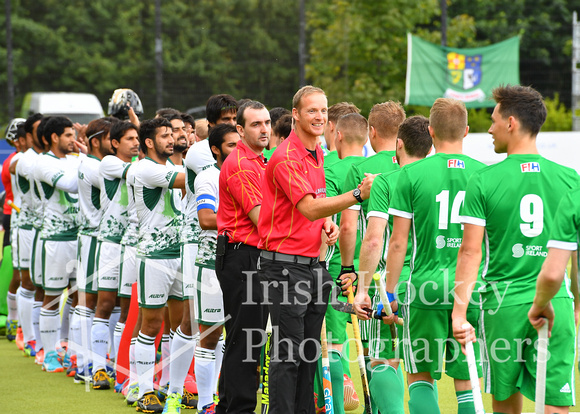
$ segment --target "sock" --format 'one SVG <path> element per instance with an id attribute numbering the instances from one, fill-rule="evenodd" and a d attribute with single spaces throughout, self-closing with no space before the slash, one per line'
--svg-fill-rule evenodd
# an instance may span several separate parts
<path id="1" fill-rule="evenodd" d="M 434 385 L 433 383 L 434 389 L 435 397 L 438 402 L 438 387 L 437 382 L 439 381 L 435 380 L 434 381 Z M 402 377 L 402 371 L 401 373 L 401 379 Z M 399 367 L 400 369 L 400 366 Z"/>
<path id="2" fill-rule="evenodd" d="M 7 317 L 8 320 L 17 320 L 18 318 L 17 294 L 12 293 L 8 292 L 7 295 L 8 314 Z"/>
<path id="3" fill-rule="evenodd" d="M 368 381 L 370 383 L 372 375 L 371 365 L 370 356 L 366 355 L 365 354 L 364 359 L 365 367 L 367 379 L 367 383 Z"/>
<path id="4" fill-rule="evenodd" d="M 76 308 L 71 308 L 70 324 L 69 331 L 69 335 L 68 348 L 67 352 L 72 356 L 77 354 L 80 342 L 80 318 L 77 312 L 76 313 Z"/>
<path id="5" fill-rule="evenodd" d="M 332 349 L 328 350 L 331 380 L 332 386 L 332 393 L 334 412 L 336 414 L 344 414 L 344 374 L 342 366 L 342 355 L 339 351 Z"/>
<path id="6" fill-rule="evenodd" d="M 125 327 L 125 323 L 117 322 L 115 328 L 113 336 L 113 347 L 115 351 L 115 355 L 114 353 L 113 358 L 116 362 L 119 349 L 120 342 L 122 338 L 123 332 Z"/>
<path id="7" fill-rule="evenodd" d="M 34 335 L 36 339 L 36 346 L 35 351 L 38 352 L 43 348 L 43 342 L 42 337 L 40 334 L 40 327 L 39 322 L 42 303 L 41 301 L 34 301 L 32 311 L 32 323 L 33 327 Z"/>
<path id="8" fill-rule="evenodd" d="M 184 382 L 190 367 L 194 355 L 193 336 L 188 336 L 182 333 L 180 327 L 178 327 L 173 338 L 170 351 L 171 355 L 170 382 L 169 380 L 170 387 L 169 392 L 170 394 L 176 392 L 182 395 L 183 391 Z"/>
<path id="9" fill-rule="evenodd" d="M 111 360 L 115 360 L 116 350 L 114 340 L 113 341 L 116 326 L 120 318 L 120 314 L 121 310 L 119 306 L 115 306 L 110 316 L 109 321 L 109 339 L 110 337 L 108 353 Z"/>
<path id="10" fill-rule="evenodd" d="M 159 381 L 159 387 L 165 386 L 169 382 L 170 374 L 170 365 L 171 361 L 170 356 L 170 334 L 163 334 L 161 341 L 161 354 L 162 352 L 161 363 L 162 371 L 160 380 Z"/>
<path id="11" fill-rule="evenodd" d="M 19 290 L 18 301 L 18 308 L 20 316 L 20 323 L 22 328 L 23 338 L 24 343 L 28 342 L 35 339 L 34 330 L 32 320 L 32 313 L 34 301 L 34 291 L 27 290 L 21 287 Z"/>
<path id="12" fill-rule="evenodd" d="M 216 389 L 217 391 L 219 377 L 225 349 L 225 342 L 223 334 L 221 334 L 218 342 L 216 348 L 215 352 L 216 358 L 214 376 L 215 381 L 214 393 Z"/>
<path id="13" fill-rule="evenodd" d="M 456 393 L 458 404 L 458 414 L 475 414 L 475 410 L 473 396 L 471 389 L 466 391 L 456 391 Z"/>
<path id="14" fill-rule="evenodd" d="M 409 402 L 409 410 L 410 414 L 440 414 L 440 412 L 435 395 L 433 386 L 431 383 L 424 381 L 417 381 L 409 386 L 409 393 L 410 397 Z"/>
<path id="15" fill-rule="evenodd" d="M 91 338 L 92 320 L 94 316 L 94 312 L 85 306 L 77 305 L 75 310 L 78 315 L 79 325 L 79 336 L 77 350 L 77 366 L 79 371 L 81 371 L 86 367 L 87 367 L 91 360 L 91 351 L 92 347 Z"/>
<path id="16" fill-rule="evenodd" d="M 58 339 L 58 334 L 60 322 L 59 309 L 51 310 L 41 308 L 39 319 L 39 324 L 40 334 L 44 346 L 45 356 L 52 352 L 56 352 L 56 347 Z"/>
<path id="17" fill-rule="evenodd" d="M 129 367 L 130 371 L 129 376 L 129 384 L 134 384 L 132 383 L 138 382 L 138 377 L 136 367 L 135 353 L 135 349 L 137 338 L 135 337 L 131 339 L 129 350 Z"/>
<path id="18" fill-rule="evenodd" d="M 382 414 L 404 414 L 404 384 L 400 379 L 397 372 L 393 367 L 386 364 L 382 364 L 373 368 L 372 379 L 369 384 L 369 388 L 372 398 L 373 404 L 373 408 L 377 408 Z"/>
<path id="19" fill-rule="evenodd" d="M 195 351 L 195 369 L 198 391 L 198 408 L 202 408 L 213 403 L 213 399 L 215 388 L 215 356 L 216 352 L 213 350 L 203 348 L 198 344 Z"/>
<path id="20" fill-rule="evenodd" d="M 343 357 L 342 359 L 343 371 L 348 377 L 352 379 L 352 376 L 350 370 L 350 341 L 346 340 L 343 345 L 342 352 Z"/>
<path id="21" fill-rule="evenodd" d="M 139 388 L 139 399 L 146 393 L 153 391 L 153 381 L 155 366 L 155 357 L 156 353 L 155 346 L 155 337 L 146 336 L 140 330 L 135 345 L 135 358 L 136 370 L 138 378 Z"/>
<path id="22" fill-rule="evenodd" d="M 95 317 L 93 320 L 91 331 L 91 342 L 93 365 L 93 373 L 101 369 L 106 369 L 107 352 L 109 347 L 109 320 Z"/>
<path id="23" fill-rule="evenodd" d="M 69 332 L 70 322 L 70 312 L 72 304 L 72 299 L 69 295 L 63 307 L 61 324 L 60 331 L 60 341 L 67 341 Z"/>

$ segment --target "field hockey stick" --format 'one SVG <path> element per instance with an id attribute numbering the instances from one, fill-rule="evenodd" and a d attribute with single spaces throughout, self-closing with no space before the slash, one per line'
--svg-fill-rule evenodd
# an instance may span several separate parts
<path id="1" fill-rule="evenodd" d="M 269 315 L 266 328 L 267 340 L 265 345 L 264 354 L 264 362 L 262 368 L 262 393 L 261 414 L 267 414 L 269 410 L 269 374 L 270 354 L 272 331 L 271 319 Z"/>
<path id="2" fill-rule="evenodd" d="M 474 350 L 473 343 L 472 341 L 466 341 L 466 357 L 468 365 L 469 374 L 472 390 L 472 394 L 474 403 L 475 413 L 478 414 L 485 414 L 479 380 Z M 468 324 L 465 324 L 461 327 L 467 331 L 472 327 Z"/>
<path id="3" fill-rule="evenodd" d="M 365 410 L 366 414 L 372 414 L 370 394 L 364 359 L 364 352 L 361 340 L 360 334 L 360 330 L 357 316 L 351 313 L 351 319 L 353 331 L 354 336 L 356 345 L 357 353 L 357 359 L 361 376 L 365 405 Z M 353 305 L 354 302 L 354 297 L 351 286 L 348 290 L 348 302 Z"/>
<path id="4" fill-rule="evenodd" d="M 7 202 L 6 203 L 19 214 L 21 210 L 20 209 L 18 206 L 16 206 L 12 200 L 7 200 Z"/>
<path id="5" fill-rule="evenodd" d="M 321 332 L 321 345 L 322 359 L 321 357 L 322 365 L 322 378 L 324 394 L 325 410 L 326 414 L 333 414 L 334 412 L 333 400 L 332 391 L 332 387 L 328 349 L 326 330 L 326 321 L 324 317 Z"/>
<path id="6" fill-rule="evenodd" d="M 548 322 L 545 318 L 545 323 L 538 330 L 537 366 L 536 375 L 536 394 L 535 396 L 536 408 L 535 412 L 543 414 L 545 411 L 546 376 L 548 351 Z"/>
<path id="7" fill-rule="evenodd" d="M 376 273 L 372 276 L 379 292 L 380 298 L 387 316 L 389 316 L 393 314 L 391 306 L 387 296 L 385 282 L 381 277 L 380 273 Z M 391 334 L 393 351 L 396 347 L 398 342 L 397 330 L 395 324 L 389 325 Z"/>

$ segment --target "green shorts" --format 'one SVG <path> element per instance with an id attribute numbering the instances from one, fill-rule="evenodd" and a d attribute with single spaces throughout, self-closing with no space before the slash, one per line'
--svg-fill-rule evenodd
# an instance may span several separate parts
<path id="1" fill-rule="evenodd" d="M 537 341 L 538 335 L 528 320 L 528 314 L 531 304 L 524 304 L 499 308 L 493 315 L 483 310 L 481 324 L 484 343 L 483 347 L 485 391 L 493 395 L 496 400 L 503 401 L 515 393 L 520 392 L 530 400 L 535 401 Z M 555 406 L 570 406 L 575 404 L 575 383 L 574 372 L 576 332 L 574 322 L 573 304 L 572 299 L 560 298 L 551 301 L 555 312 L 555 319 L 551 337 L 549 340 L 546 383 L 545 404 Z"/>
<path id="2" fill-rule="evenodd" d="M 373 359 L 379 359 L 383 360 L 392 359 L 402 359 L 402 352 L 400 339 L 402 339 L 403 331 L 403 327 L 396 324 L 397 334 L 397 340 L 393 349 L 393 339 L 391 334 L 390 325 L 383 323 L 382 320 L 372 319 L 370 320 L 369 343 L 369 356 Z M 380 301 L 378 290 L 373 298 L 373 306 L 372 308 L 376 310 L 377 306 Z M 403 309 L 400 309 L 399 316 L 404 318 Z"/>
<path id="3" fill-rule="evenodd" d="M 338 311 L 333 308 L 329 302 L 326 312 L 325 316 L 326 320 L 327 340 L 328 343 L 337 344 L 342 344 L 348 339 L 347 334 L 347 323 L 351 321 L 351 315 L 347 313 Z"/>
<path id="4" fill-rule="evenodd" d="M 429 309 L 421 308 L 410 305 L 404 305 L 403 348 L 404 352 L 405 368 L 408 373 L 417 373 L 428 372 L 433 379 L 439 380 L 443 371 L 452 378 L 460 380 L 469 380 L 469 371 L 465 356 L 461 351 L 460 345 L 453 337 L 451 314 L 453 309 Z M 479 318 L 479 308 L 469 308 L 467 318 L 473 327 L 477 327 Z M 480 360 L 480 347 L 477 342 L 473 344 L 478 370 L 478 376 L 483 375 Z"/>

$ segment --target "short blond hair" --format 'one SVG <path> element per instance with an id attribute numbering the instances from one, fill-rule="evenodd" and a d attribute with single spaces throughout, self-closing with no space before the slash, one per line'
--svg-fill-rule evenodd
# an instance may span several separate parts
<path id="1" fill-rule="evenodd" d="M 452 141 L 463 139 L 468 122 L 468 115 L 464 102 L 450 98 L 438 98 L 434 103 L 430 111 L 429 124 L 432 128 L 434 134 L 439 140 Z"/>
<path id="2" fill-rule="evenodd" d="M 370 111 L 368 121 L 370 126 L 374 128 L 380 138 L 395 138 L 398 132 L 399 125 L 406 119 L 406 114 L 400 102 L 391 101 L 375 104 Z"/>
<path id="3" fill-rule="evenodd" d="M 307 96 L 318 93 L 326 96 L 324 91 L 320 88 L 309 85 L 306 85 L 297 91 L 293 98 L 292 104 L 293 108 L 296 108 L 299 112 L 302 99 Z"/>
<path id="4" fill-rule="evenodd" d="M 368 123 L 365 117 L 357 113 L 351 113 L 343 116 L 338 119 L 336 128 L 338 132 L 340 132 L 347 143 L 359 143 L 363 145 L 365 144 L 368 137 Z"/>
<path id="5" fill-rule="evenodd" d="M 339 119 L 343 116 L 354 113 L 360 114 L 360 109 L 352 103 L 348 102 L 339 102 L 334 104 L 328 108 L 328 120 L 336 124 Z"/>

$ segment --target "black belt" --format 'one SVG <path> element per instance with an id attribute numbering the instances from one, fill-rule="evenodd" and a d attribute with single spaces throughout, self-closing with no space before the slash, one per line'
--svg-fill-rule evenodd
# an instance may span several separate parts
<path id="1" fill-rule="evenodd" d="M 282 262 L 293 263 L 308 265 L 313 266 L 319 262 L 319 257 L 315 257 L 315 258 L 297 255 L 292 255 L 281 253 L 262 250 L 260 254 L 261 257 L 269 260 Z"/>
<path id="2" fill-rule="evenodd" d="M 241 242 L 237 242 L 239 243 L 227 243 L 226 248 L 227 246 L 227 250 L 257 250 L 257 247 L 245 244 Z"/>

